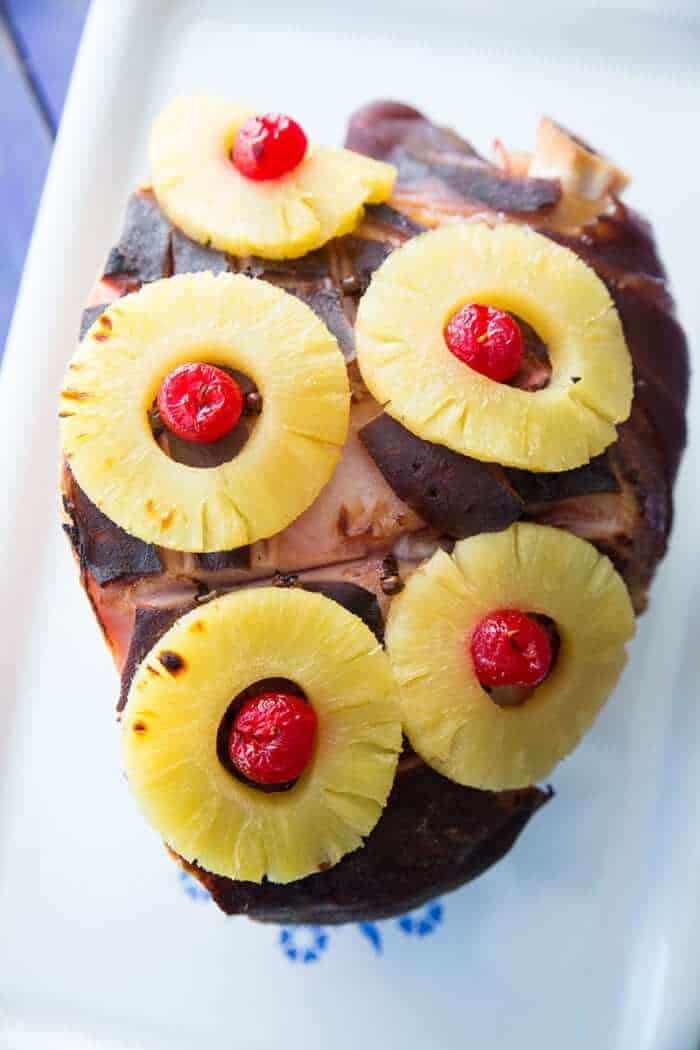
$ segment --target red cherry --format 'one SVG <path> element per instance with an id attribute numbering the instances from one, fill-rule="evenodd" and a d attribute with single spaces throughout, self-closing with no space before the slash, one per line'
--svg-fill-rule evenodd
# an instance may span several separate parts
<path id="1" fill-rule="evenodd" d="M 444 337 L 449 350 L 459 359 L 478 372 L 498 382 L 503 382 L 512 378 L 519 370 L 523 355 L 523 338 L 517 322 L 505 312 L 492 307 L 478 304 L 467 304 L 452 316 L 445 328 Z"/>
<path id="2" fill-rule="evenodd" d="M 268 785 L 285 783 L 296 779 L 303 773 L 311 758 L 317 730 L 317 717 L 312 707 L 297 695 L 278 692 L 264 692 L 244 702 L 233 723 L 228 740 L 228 751 L 231 760 L 244 776 L 257 783 Z"/>
<path id="3" fill-rule="evenodd" d="M 296 168 L 304 158 L 308 144 L 306 135 L 298 123 L 286 115 L 274 113 L 250 117 L 239 129 L 236 135 L 232 151 L 232 160 L 239 172 L 246 177 L 258 181 L 277 179 Z"/>
<path id="4" fill-rule="evenodd" d="M 215 441 L 229 432 L 239 420 L 243 406 L 243 396 L 238 383 L 222 370 L 209 364 L 192 363 L 183 365 L 170 372 L 161 383 L 157 399 L 157 406 L 161 417 L 167 428 L 184 440 L 196 443 L 207 443 Z"/>
<path id="5" fill-rule="evenodd" d="M 552 650 L 549 636 L 543 626 L 534 619 L 518 610 L 503 609 L 494 611 L 482 619 L 473 632 L 469 641 L 470 653 L 478 680 L 485 687 L 512 686 L 533 687 L 541 683 L 549 672 L 552 660 Z"/>

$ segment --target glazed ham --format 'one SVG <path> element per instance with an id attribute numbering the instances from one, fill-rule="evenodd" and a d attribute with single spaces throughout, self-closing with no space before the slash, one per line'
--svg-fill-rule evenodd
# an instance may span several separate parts
<path id="1" fill-rule="evenodd" d="M 363 618 L 380 638 L 393 580 L 406 578 L 432 551 L 473 533 L 502 529 L 519 518 L 550 524 L 585 537 L 610 557 L 626 581 L 636 610 L 642 612 L 653 573 L 665 549 L 672 516 L 671 487 L 684 445 L 688 374 L 687 351 L 648 225 L 618 199 L 627 177 L 590 147 L 550 121 L 543 121 L 534 154 L 511 154 L 499 145 L 497 163 L 488 162 L 454 132 L 437 127 L 412 107 L 382 101 L 361 109 L 350 121 L 347 146 L 397 166 L 399 178 L 390 205 L 369 206 L 358 230 L 300 259 L 275 263 L 254 257 L 235 258 L 193 242 L 166 220 L 148 187 L 136 191 L 129 203 L 123 232 L 93 290 L 83 320 L 82 335 L 108 303 L 150 281 L 196 270 L 236 271 L 274 283 L 305 301 L 334 333 L 348 366 L 352 393 L 350 432 L 335 474 L 312 506 L 282 533 L 239 550 L 200 555 L 158 549 L 124 533 L 88 500 L 64 463 L 62 478 L 67 531 L 79 562 L 84 585 L 122 677 L 120 709 L 135 669 L 153 644 L 183 612 L 225 590 L 264 583 L 321 590 Z M 533 474 L 477 462 L 416 438 L 387 417 L 369 394 L 356 367 L 353 330 L 357 304 L 377 268 L 392 251 L 430 226 L 463 219 L 523 223 L 576 251 L 604 280 L 618 308 L 634 364 L 636 393 L 631 417 L 619 428 L 617 442 L 587 466 L 560 474 Z M 364 848 L 327 871 L 286 887 L 237 883 L 194 869 L 223 909 L 273 921 L 338 921 L 394 913 L 464 882 L 504 855 L 529 817 L 549 796 L 537 789 L 499 794 L 468 789 L 443 779 L 410 753 L 402 762 L 386 812 Z M 526 367 L 516 384 L 535 390 L 549 378 L 546 351 L 526 341 Z M 421 483 L 410 477 L 409 460 Z"/>

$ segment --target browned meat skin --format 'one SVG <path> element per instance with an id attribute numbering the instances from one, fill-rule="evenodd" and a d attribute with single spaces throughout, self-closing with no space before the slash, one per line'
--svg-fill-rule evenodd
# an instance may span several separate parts
<path id="1" fill-rule="evenodd" d="M 85 308 L 82 313 L 79 332 L 79 338 L 82 339 L 88 330 L 97 319 L 104 311 L 108 304 L 106 303 L 99 303 Z"/>
<path id="2" fill-rule="evenodd" d="M 535 787 L 516 792 L 491 793 L 463 787 L 440 776 L 411 755 L 400 767 L 386 810 L 364 847 L 346 856 L 333 868 L 288 885 L 237 882 L 207 873 L 192 865 L 185 865 L 210 891 L 217 905 L 228 914 L 245 914 L 260 921 L 280 923 L 310 923 L 329 924 L 380 919 L 415 908 L 430 899 L 454 889 L 476 877 L 504 856 L 532 815 L 549 799 L 550 794 Z"/>
<path id="3" fill-rule="evenodd" d="M 652 421 L 644 411 L 640 401 L 636 400 L 629 420 L 619 428 L 619 439 L 611 452 L 611 460 L 621 485 L 621 494 L 618 505 L 631 517 L 634 506 L 634 523 L 625 528 L 618 513 L 618 532 L 598 544 L 610 557 L 623 575 L 633 597 L 636 613 L 642 612 L 647 605 L 647 593 L 657 566 L 665 554 L 672 521 L 672 479 Z"/>
<path id="4" fill-rule="evenodd" d="M 152 281 L 168 275 L 172 272 L 170 237 L 172 227 L 160 210 L 152 192 L 133 194 L 128 203 L 124 227 L 120 240 L 110 253 L 104 271 L 104 277 L 127 275 L 142 282 Z"/>
<path id="5" fill-rule="evenodd" d="M 137 667 L 155 644 L 178 619 L 197 604 L 193 601 L 164 608 L 150 605 L 141 606 L 135 610 L 134 624 L 129 646 L 121 675 L 121 685 L 117 711 L 122 711 L 126 703 L 129 688 Z"/>
<path id="6" fill-rule="evenodd" d="M 360 438 L 391 487 L 428 523 L 443 533 L 454 538 L 463 538 L 480 533 L 505 529 L 522 515 L 523 503 L 510 484 L 503 469 L 454 452 L 442 446 L 419 439 L 386 413 L 382 413 L 360 430 Z"/>
<path id="7" fill-rule="evenodd" d="M 323 320 L 329 330 L 336 338 L 346 361 L 353 361 L 355 353 L 354 331 L 344 310 L 343 296 L 336 288 L 321 288 L 306 292 L 301 292 L 297 295 Z"/>
<path id="8" fill-rule="evenodd" d="M 438 545 L 449 547 L 445 535 L 430 527 L 387 484 L 356 436 L 380 412 L 355 372 L 352 330 L 357 302 L 375 270 L 392 250 L 430 225 L 462 217 L 524 221 L 577 251 L 605 280 L 618 305 L 635 363 L 637 390 L 633 412 L 603 462 L 545 479 L 522 472 L 509 478 L 523 501 L 523 515 L 584 535 L 608 553 L 623 572 L 638 610 L 643 609 L 647 587 L 665 547 L 671 514 L 670 479 L 683 447 L 687 360 L 683 335 L 674 319 L 662 269 L 647 225 L 613 197 L 585 203 L 562 194 L 558 180 L 527 177 L 528 161 L 507 155 L 503 168 L 489 164 L 453 132 L 437 128 L 416 111 L 392 102 L 365 107 L 352 121 L 348 138 L 352 147 L 397 162 L 401 174 L 392 204 L 370 207 L 355 233 L 299 260 L 274 263 L 255 258 L 235 259 L 191 242 L 158 215 L 151 193 L 143 189 L 131 205 L 126 230 L 91 298 L 93 321 L 104 303 L 156 277 L 201 269 L 232 270 L 269 280 L 307 301 L 336 333 L 349 366 L 353 392 L 352 433 L 340 468 L 315 505 L 286 531 L 245 551 L 203 556 L 154 551 L 166 570 L 150 577 L 126 570 L 100 585 L 83 557 L 82 578 L 126 686 L 137 663 L 175 617 L 198 601 L 238 586 L 270 583 L 275 569 L 297 572 L 299 585 L 359 586 L 385 615 L 392 598 L 382 590 L 382 564 L 386 554 L 397 553 L 399 576 L 405 580 Z M 474 877 L 506 853 L 522 827 L 548 796 L 536 789 L 498 795 L 466 789 L 441 778 L 413 756 L 404 760 L 389 805 L 367 845 L 328 871 L 288 886 L 240 884 L 193 869 L 224 910 L 274 922 L 339 922 L 395 914 Z M 534 388 L 548 381 L 547 362 L 534 344 L 521 385 Z M 67 524 L 75 540 L 85 522 Z"/>
<path id="9" fill-rule="evenodd" d="M 71 523 L 65 527 L 83 570 L 89 573 L 99 586 L 126 576 L 135 577 L 151 576 L 162 572 L 163 566 L 154 547 L 127 533 L 116 525 L 97 508 L 77 485 L 66 466 L 64 473 L 64 509 Z"/>
<path id="10" fill-rule="evenodd" d="M 577 238 L 546 231 L 554 239 L 577 251 L 596 271 L 608 287 L 619 312 L 635 368 L 635 396 L 657 432 L 672 480 L 675 476 L 686 441 L 685 409 L 688 395 L 689 361 L 686 338 L 674 315 L 672 301 L 666 285 L 664 271 L 657 254 L 649 224 L 616 199 L 612 214 L 600 218 L 580 232 Z"/>
<path id="11" fill-rule="evenodd" d="M 304 589 L 316 593 L 320 593 L 341 605 L 360 619 L 368 626 L 380 643 L 384 641 L 384 620 L 380 606 L 375 594 L 357 584 L 346 581 L 334 581 L 326 579 L 314 580 L 307 579 L 303 584 Z"/>
<path id="12" fill-rule="evenodd" d="M 596 457 L 582 467 L 559 473 L 533 473 L 528 471 L 511 468 L 505 470 L 508 478 L 522 500 L 531 505 L 538 503 L 550 504 L 575 497 L 585 497 L 597 492 L 620 492 L 620 485 L 610 465 L 608 452 Z"/>
<path id="13" fill-rule="evenodd" d="M 200 272 L 206 271 L 217 272 L 226 272 L 229 268 L 227 256 L 223 253 L 197 242 L 193 241 L 178 229 L 171 228 L 171 250 L 172 274 Z"/>
<path id="14" fill-rule="evenodd" d="M 509 176 L 486 162 L 471 146 L 450 130 L 437 127 L 416 110 L 400 103 L 378 102 L 359 110 L 350 120 L 346 141 L 348 147 L 394 164 L 399 170 L 397 199 L 401 192 L 430 183 L 430 196 L 454 201 L 458 208 L 466 201 L 497 211 L 521 214 L 536 213 L 552 207 L 561 198 L 561 188 L 557 180 Z"/>

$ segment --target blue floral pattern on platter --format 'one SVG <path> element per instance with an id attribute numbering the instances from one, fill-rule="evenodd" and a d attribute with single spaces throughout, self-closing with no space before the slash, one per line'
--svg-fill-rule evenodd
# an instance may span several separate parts
<path id="1" fill-rule="evenodd" d="M 364 922 L 351 924 L 366 941 L 376 955 L 383 955 L 385 937 L 389 930 L 396 929 L 406 937 L 424 938 L 436 932 L 444 920 L 444 906 L 441 901 L 435 900 L 420 908 L 394 919 L 381 922 Z M 302 926 L 284 926 L 279 930 L 278 943 L 280 949 L 289 962 L 307 965 L 318 962 L 328 949 L 332 934 L 328 928 L 316 925 Z M 178 876 L 182 890 L 190 899 L 201 903 L 210 900 L 210 894 L 200 883 L 187 872 L 181 869 Z"/>
<path id="2" fill-rule="evenodd" d="M 210 900 L 210 894 L 193 876 L 183 869 L 179 869 L 178 877 L 182 890 L 190 899 L 202 902 Z"/>
<path id="3" fill-rule="evenodd" d="M 422 938 L 433 933 L 443 920 L 443 906 L 440 901 L 434 901 L 418 911 L 409 913 L 400 917 L 397 921 L 402 932 L 409 936 L 414 935 Z"/>
<path id="4" fill-rule="evenodd" d="M 283 927 L 279 933 L 279 944 L 285 956 L 292 962 L 307 964 L 318 961 L 328 948 L 329 936 L 323 927 L 317 926 L 301 926 L 299 927 Z"/>
<path id="5" fill-rule="evenodd" d="M 368 942 L 377 956 L 383 953 L 385 936 L 390 929 L 398 929 L 404 936 L 423 938 L 435 932 L 442 923 L 444 916 L 444 907 L 441 901 L 436 900 L 421 908 L 392 920 L 380 923 L 366 922 L 354 924 L 356 929 Z M 279 933 L 279 944 L 287 958 L 292 962 L 305 964 L 316 962 L 327 949 L 331 934 L 326 928 L 317 926 L 288 926 L 281 929 Z"/>

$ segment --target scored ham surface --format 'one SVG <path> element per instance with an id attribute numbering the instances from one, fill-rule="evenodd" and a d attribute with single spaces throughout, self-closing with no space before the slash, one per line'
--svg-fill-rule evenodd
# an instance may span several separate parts
<path id="1" fill-rule="evenodd" d="M 688 379 L 687 350 L 648 225 L 615 196 L 623 181 L 618 170 L 602 163 L 597 195 L 571 158 L 584 144 L 548 121 L 533 156 L 500 151 L 499 164 L 488 163 L 452 131 L 439 128 L 409 106 L 381 101 L 361 109 L 350 121 L 347 146 L 397 165 L 399 176 L 390 205 L 369 206 L 358 230 L 300 259 L 275 263 L 253 257 L 234 258 L 191 241 L 165 218 L 147 186 L 131 196 L 123 232 L 85 309 L 81 336 L 110 302 L 149 281 L 198 270 L 242 272 L 272 282 L 304 300 L 335 334 L 348 366 L 352 392 L 350 432 L 335 474 L 311 507 L 280 534 L 240 550 L 198 556 L 156 548 L 124 533 L 92 504 L 63 463 L 62 482 L 67 531 L 80 565 L 82 581 L 122 677 L 119 707 L 124 705 L 131 676 L 146 652 L 184 611 L 232 587 L 270 583 L 318 588 L 363 618 L 380 637 L 389 598 L 382 583 L 389 572 L 405 578 L 439 545 L 449 548 L 455 538 L 500 528 L 519 518 L 555 525 L 585 537 L 609 555 L 626 580 L 637 612 L 644 610 L 648 586 L 665 549 L 672 518 L 671 488 L 685 441 L 685 409 Z M 416 439 L 386 415 L 366 391 L 354 361 L 353 326 L 357 305 L 375 270 L 393 250 L 428 227 L 453 220 L 520 221 L 576 251 L 606 282 L 620 314 L 635 370 L 635 397 L 631 416 L 619 429 L 617 442 L 587 466 L 560 474 L 535 474 L 483 464 Z M 270 921 L 337 922 L 396 913 L 469 880 L 505 854 L 529 818 L 550 796 L 541 790 L 494 793 L 463 788 L 437 775 L 407 750 L 384 816 L 364 847 L 331 869 L 285 887 L 238 883 L 192 868 L 224 910 Z M 514 382 L 532 390 L 547 380 L 547 358 L 526 338 L 526 366 Z M 207 465 L 207 448 L 187 452 L 193 465 Z M 415 477 L 404 468 L 411 459 Z"/>

